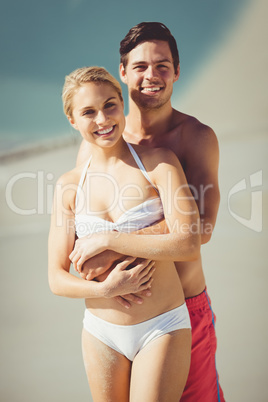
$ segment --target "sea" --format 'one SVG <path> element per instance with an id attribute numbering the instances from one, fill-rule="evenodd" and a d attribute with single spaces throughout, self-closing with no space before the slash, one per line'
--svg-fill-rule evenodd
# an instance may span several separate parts
<path id="1" fill-rule="evenodd" d="M 234 26 L 251 0 L 227 0 L 223 2 L 191 0 L 191 2 L 170 0 L 165 0 L 165 8 L 160 0 L 146 2 L 137 0 L 131 12 L 126 13 L 123 19 L 118 19 L 126 4 L 121 0 L 115 3 L 104 1 L 95 3 L 93 8 L 90 1 L 82 0 L 51 1 L 45 2 L 27 0 L 4 3 L 1 8 L 0 21 L 0 31 L 2 40 L 0 46 L 1 61 L 0 66 L 0 161 L 12 155 L 24 155 L 41 147 L 53 147 L 59 144 L 66 144 L 78 141 L 79 134 L 73 131 L 62 111 L 61 91 L 65 76 L 75 69 L 87 65 L 105 66 L 118 80 L 119 50 L 119 43 L 131 27 L 142 21 L 160 21 L 170 29 L 177 41 L 181 60 L 181 77 L 174 90 L 175 95 L 186 91 L 189 83 L 200 67 L 219 47 L 228 33 L 230 27 Z M 127 112 L 127 88 L 123 84 L 123 93 Z"/>

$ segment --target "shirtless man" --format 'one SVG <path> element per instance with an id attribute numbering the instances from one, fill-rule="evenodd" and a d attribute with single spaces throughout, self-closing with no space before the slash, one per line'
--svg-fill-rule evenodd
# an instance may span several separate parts
<path id="1" fill-rule="evenodd" d="M 132 28 L 121 42 L 120 47 L 120 78 L 128 86 L 129 100 L 129 113 L 126 119 L 126 128 L 123 136 L 127 142 L 143 145 L 149 147 L 163 147 L 171 149 L 178 157 L 183 168 L 190 188 L 198 206 L 201 220 L 201 232 L 202 245 L 210 240 L 216 220 L 220 198 L 218 183 L 218 171 L 219 155 L 218 142 L 214 131 L 193 117 L 172 108 L 171 99 L 174 83 L 178 80 L 180 72 L 179 56 L 176 41 L 165 25 L 155 22 L 143 22 Z M 197 260 L 186 262 L 176 262 L 177 271 L 180 277 L 191 319 L 192 329 L 192 344 L 191 367 L 187 383 L 181 401 L 194 402 L 204 402 L 225 401 L 219 382 L 215 361 L 216 348 L 215 319 L 206 287 L 201 258 Z M 83 141 L 78 156 L 78 163 L 81 163 L 90 156 L 90 149 Z M 128 299 L 136 303 L 138 299 Z"/>

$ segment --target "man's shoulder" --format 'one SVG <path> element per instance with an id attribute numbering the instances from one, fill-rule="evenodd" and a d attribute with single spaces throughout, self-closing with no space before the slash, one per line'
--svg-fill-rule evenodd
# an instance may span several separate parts
<path id="1" fill-rule="evenodd" d="M 151 148 L 147 146 L 132 144 L 132 145 L 138 154 L 144 164 L 145 162 L 146 166 L 148 166 L 152 167 L 157 165 L 161 162 L 162 163 L 171 163 L 175 161 L 177 161 L 177 157 L 175 153 L 170 149 L 163 147 L 153 147 Z"/>
<path id="2" fill-rule="evenodd" d="M 193 142 L 199 144 L 205 142 L 217 142 L 217 138 L 215 133 L 213 129 L 209 125 L 205 124 L 195 117 L 175 110 L 175 126 L 173 130 L 177 132 L 180 137 L 181 142 L 192 146 Z"/>
<path id="3" fill-rule="evenodd" d="M 202 122 L 197 118 L 193 116 L 179 111 L 174 109 L 174 128 L 180 129 L 184 132 L 190 133 L 190 134 L 194 135 L 199 133 L 204 134 L 208 132 L 209 133 L 211 132 L 215 134 L 212 128 L 206 124 Z"/>

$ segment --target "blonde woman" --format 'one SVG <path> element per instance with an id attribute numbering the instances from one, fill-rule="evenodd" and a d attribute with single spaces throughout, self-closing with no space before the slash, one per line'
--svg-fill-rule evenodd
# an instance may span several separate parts
<path id="1" fill-rule="evenodd" d="M 200 250 L 200 236 L 198 232 L 199 217 L 197 208 L 189 190 L 181 167 L 176 156 L 170 151 L 162 149 L 150 149 L 126 143 L 122 136 L 125 125 L 124 108 L 120 84 L 105 69 L 97 67 L 86 67 L 77 70 L 66 77 L 63 92 L 64 111 L 71 125 L 90 143 L 91 155 L 85 166 L 77 167 L 60 178 L 56 187 L 49 239 L 49 281 L 52 292 L 58 295 L 74 298 L 84 298 L 86 304 L 82 342 L 84 362 L 93 400 L 106 402 L 149 401 L 179 401 L 189 372 L 191 346 L 191 333 L 189 316 L 179 278 L 173 261 L 184 261 L 198 258 Z M 104 275 L 89 281 L 80 278 L 70 273 L 70 259 L 77 271 L 81 272 L 85 261 L 106 250 L 130 256 Z M 138 292 L 151 288 L 153 294 L 140 305 L 134 304 L 130 309 L 126 309 L 116 301 L 115 296 Z M 157 235 L 141 234 L 142 229 L 155 224 L 165 219 L 170 233 Z M 133 267 L 129 264 L 137 257 L 144 260 Z"/>

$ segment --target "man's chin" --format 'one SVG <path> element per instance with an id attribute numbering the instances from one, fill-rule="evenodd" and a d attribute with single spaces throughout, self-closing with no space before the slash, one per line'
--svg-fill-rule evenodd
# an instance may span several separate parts
<path id="1" fill-rule="evenodd" d="M 158 97 L 145 94 L 139 91 L 132 91 L 131 96 L 131 98 L 137 106 L 141 109 L 145 110 L 158 109 L 162 107 L 165 103 L 165 101 L 164 101 Z"/>

